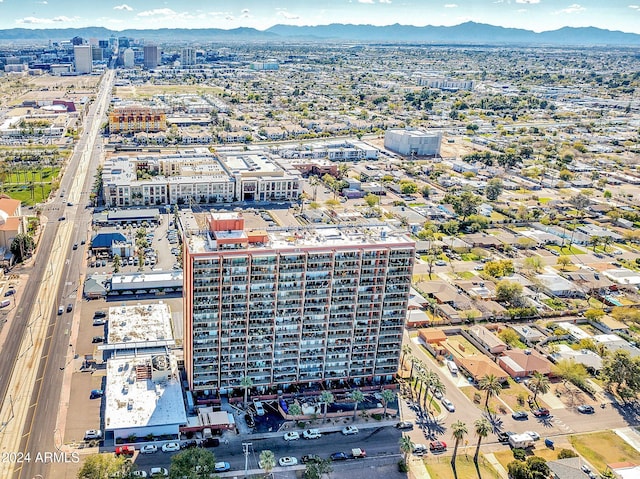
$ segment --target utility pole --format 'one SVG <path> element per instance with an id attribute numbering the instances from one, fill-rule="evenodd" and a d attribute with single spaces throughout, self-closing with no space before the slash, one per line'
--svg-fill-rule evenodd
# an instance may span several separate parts
<path id="1" fill-rule="evenodd" d="M 245 462 L 244 475 L 245 479 L 247 479 L 248 465 L 249 451 L 252 446 L 252 443 L 243 443 L 242 442 L 243 452 L 245 456 Z"/>

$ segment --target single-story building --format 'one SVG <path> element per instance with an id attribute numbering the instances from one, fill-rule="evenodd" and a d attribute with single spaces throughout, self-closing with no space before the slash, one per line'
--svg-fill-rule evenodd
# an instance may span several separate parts
<path id="1" fill-rule="evenodd" d="M 533 349 L 529 350 L 512 349 L 506 351 L 498 359 L 498 363 L 512 378 L 530 376 L 536 371 L 545 375 L 550 375 L 553 365 L 548 359 Z"/>

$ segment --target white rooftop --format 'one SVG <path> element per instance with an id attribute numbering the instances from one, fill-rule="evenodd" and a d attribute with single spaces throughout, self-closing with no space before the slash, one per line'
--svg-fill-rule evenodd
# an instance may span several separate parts
<path id="1" fill-rule="evenodd" d="M 186 414 L 178 372 L 176 360 L 173 355 L 159 354 L 116 359 L 110 359 L 107 363 L 107 383 L 105 393 L 106 402 L 105 415 L 105 429 L 110 430 L 178 424 L 186 424 Z"/>
<path id="2" fill-rule="evenodd" d="M 263 249 L 290 249 L 324 247 L 341 247 L 375 245 L 395 245 L 413 247 L 415 243 L 401 232 L 387 225 L 348 225 L 343 226 L 323 227 L 296 227 L 273 230 L 267 230 L 268 242 L 263 245 L 249 245 L 249 250 L 256 251 Z M 212 251 L 216 251 L 216 242 L 207 234 L 195 234 L 187 238 L 190 251 L 194 253 Z M 215 232 L 218 237 L 220 232 Z"/>
<path id="3" fill-rule="evenodd" d="M 157 304 L 109 307 L 108 335 L 107 343 L 111 345 L 119 343 L 150 341 L 165 341 L 172 342 L 173 338 L 170 307 L 162 302 Z"/>

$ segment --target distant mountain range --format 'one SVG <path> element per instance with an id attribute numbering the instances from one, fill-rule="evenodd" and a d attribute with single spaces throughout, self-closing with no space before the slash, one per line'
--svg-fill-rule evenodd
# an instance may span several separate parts
<path id="1" fill-rule="evenodd" d="M 523 29 L 507 28 L 472 22 L 468 22 L 454 26 L 428 26 L 420 27 L 396 24 L 387 26 L 336 24 L 313 26 L 276 25 L 264 31 L 251 28 L 221 29 L 170 29 L 113 31 L 102 27 L 92 27 L 72 29 L 12 29 L 0 30 L 0 41 L 49 41 L 68 40 L 75 36 L 104 39 L 113 35 L 134 38 L 161 41 L 223 41 L 278 42 L 298 41 L 313 42 L 403 43 L 420 44 L 494 44 L 499 45 L 516 44 L 523 45 L 530 44 L 543 45 L 586 46 L 605 45 L 636 46 L 640 45 L 640 35 L 589 27 L 574 28 L 566 27 L 556 30 L 538 33 Z"/>

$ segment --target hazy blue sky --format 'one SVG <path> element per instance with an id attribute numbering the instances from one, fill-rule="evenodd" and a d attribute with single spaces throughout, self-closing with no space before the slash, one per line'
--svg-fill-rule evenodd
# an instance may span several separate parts
<path id="1" fill-rule="evenodd" d="M 111 29 L 180 27 L 189 28 L 211 27 L 229 29 L 239 27 L 252 27 L 263 30 L 277 23 L 304 25 L 340 23 L 386 25 L 396 23 L 414 25 L 453 25 L 468 21 L 540 31 L 552 30 L 565 26 L 591 26 L 640 34 L 640 0 L 462 0 L 223 0 L 168 0 L 164 1 L 144 0 L 84 0 L 0 0 L 0 28 L 59 28 L 93 26 L 103 26 Z"/>

